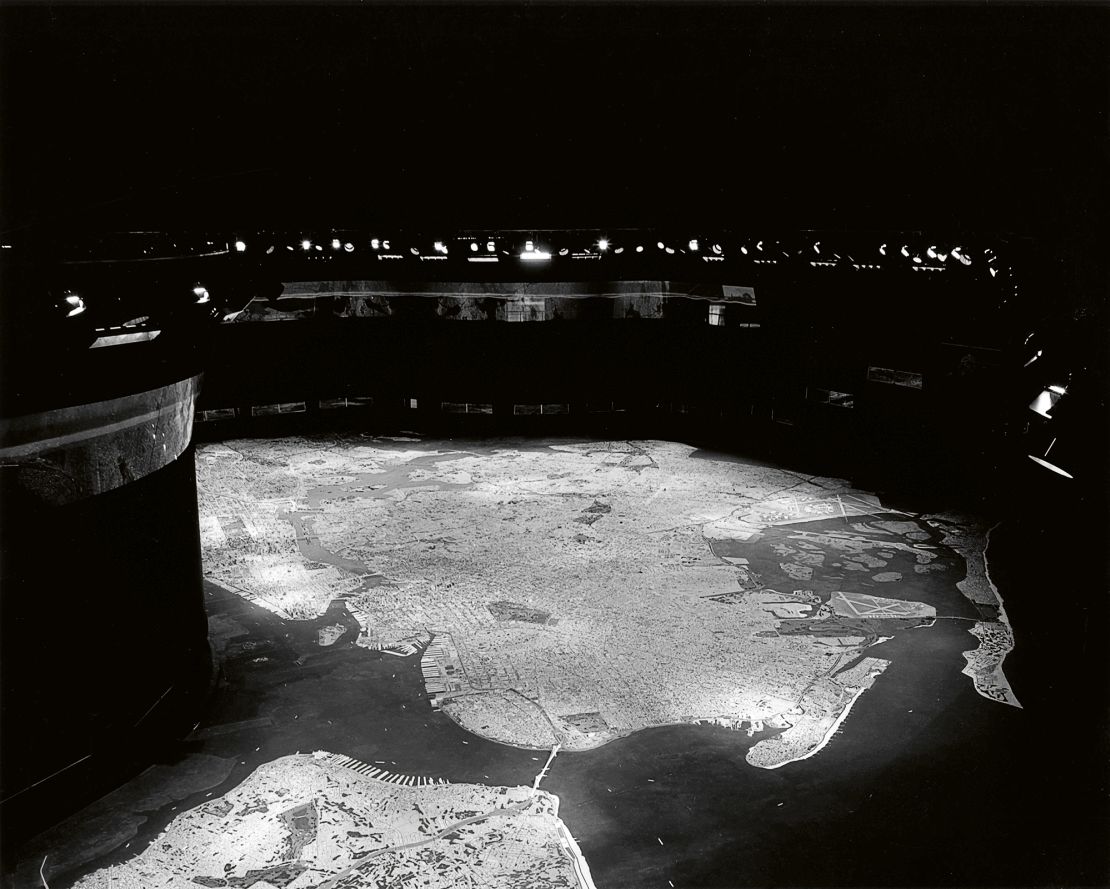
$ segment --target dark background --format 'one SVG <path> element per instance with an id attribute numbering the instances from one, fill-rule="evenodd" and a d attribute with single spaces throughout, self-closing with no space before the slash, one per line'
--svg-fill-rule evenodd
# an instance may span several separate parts
<path id="1" fill-rule="evenodd" d="M 1105 232 L 1108 12 L 1104 5 L 958 4 L 593 4 L 127 5 L 7 4 L 0 11 L 3 228 L 79 216 L 92 224 L 118 227 L 303 223 L 334 225 L 441 222 L 479 227 L 698 224 L 707 225 L 980 230 L 1059 235 Z"/>

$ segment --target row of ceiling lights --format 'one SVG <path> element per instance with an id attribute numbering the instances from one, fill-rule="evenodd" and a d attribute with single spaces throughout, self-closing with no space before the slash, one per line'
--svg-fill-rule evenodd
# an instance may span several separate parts
<path id="1" fill-rule="evenodd" d="M 939 271 L 952 261 L 968 267 L 973 263 L 970 254 L 961 246 L 943 247 L 931 244 L 924 250 L 912 249 L 908 243 L 897 248 L 884 242 L 877 249 L 882 258 L 900 256 L 924 270 Z M 568 246 L 557 250 L 538 246 L 534 239 L 526 240 L 516 256 L 523 261 L 546 261 L 554 255 L 596 259 L 607 253 L 619 255 L 625 252 L 625 246 L 614 246 L 608 237 L 600 237 L 586 248 L 572 251 Z M 843 262 L 857 269 L 878 269 L 882 260 L 865 260 L 828 250 L 822 251 L 822 242 L 818 240 L 812 243 L 813 254 L 821 259 L 810 260 L 813 267 L 835 267 Z M 656 248 L 667 254 L 698 254 L 707 262 L 723 260 L 725 251 L 722 245 L 716 242 L 704 246 L 698 238 L 690 238 L 682 248 L 660 240 L 656 242 Z M 285 245 L 286 251 L 321 254 L 343 252 L 352 253 L 357 249 L 354 241 L 334 237 L 327 241 L 317 242 L 308 237 Z M 462 243 L 468 245 L 470 262 L 499 262 L 499 255 L 512 256 L 512 249 L 498 248 L 498 238 L 459 238 Z M 744 243 L 739 246 L 739 253 L 755 262 L 778 264 L 780 256 L 789 260 L 792 256 L 779 241 L 771 243 L 760 240 L 751 245 Z M 425 253 L 415 246 L 408 247 L 408 254 L 425 259 L 444 259 L 449 253 L 448 241 L 435 240 L 430 253 Z M 372 238 L 369 242 L 370 249 L 383 258 L 404 258 L 404 252 L 394 251 L 390 239 Z M 998 275 L 997 258 L 988 247 L 984 252 L 992 278 Z M 244 239 L 234 241 L 235 252 L 244 253 L 249 247 Z M 640 255 L 646 250 L 643 243 L 628 247 Z M 275 246 L 271 244 L 264 251 L 268 254 L 275 253 Z M 792 255 L 802 255 L 804 249 Z"/>

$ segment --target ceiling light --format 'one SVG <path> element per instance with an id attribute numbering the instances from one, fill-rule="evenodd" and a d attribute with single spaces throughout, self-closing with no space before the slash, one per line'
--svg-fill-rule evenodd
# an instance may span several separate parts
<path id="1" fill-rule="evenodd" d="M 910 256 L 907 245 L 903 245 L 900 252 L 902 256 L 907 258 Z"/>
<path id="2" fill-rule="evenodd" d="M 196 297 L 196 304 L 204 304 L 210 302 L 210 296 L 208 290 L 202 285 L 198 284 L 193 287 L 193 292 Z"/>
<path id="3" fill-rule="evenodd" d="M 234 245 L 236 252 L 244 252 L 246 249 L 246 243 L 241 240 L 236 240 Z"/>
<path id="4" fill-rule="evenodd" d="M 331 244 L 332 249 L 337 250 L 341 249 L 341 241 L 338 238 L 332 239 Z"/>
<path id="5" fill-rule="evenodd" d="M 72 292 L 67 291 L 63 299 L 64 304 L 68 307 L 66 317 L 73 317 L 84 312 L 86 308 L 84 301 L 80 296 Z"/>
<path id="6" fill-rule="evenodd" d="M 692 252 L 698 252 L 699 246 L 697 239 L 691 239 L 688 243 L 688 247 Z"/>
<path id="7" fill-rule="evenodd" d="M 609 243 L 607 239 L 601 238 L 598 242 L 597 246 L 600 251 L 606 251 L 609 247 Z"/>
<path id="8" fill-rule="evenodd" d="M 310 250 L 312 245 L 310 240 L 305 239 L 301 243 L 302 249 L 306 251 Z"/>
<path id="9" fill-rule="evenodd" d="M 375 238 L 371 240 L 371 245 L 372 249 L 376 250 L 380 248 L 380 243 L 379 239 Z"/>
<path id="10" fill-rule="evenodd" d="M 353 252 L 355 248 L 353 242 L 346 242 L 344 245 L 344 250 L 347 252 Z"/>
<path id="11" fill-rule="evenodd" d="M 887 245 L 885 243 L 880 246 L 879 251 L 881 255 L 885 256 L 887 255 L 886 251 L 886 247 Z"/>

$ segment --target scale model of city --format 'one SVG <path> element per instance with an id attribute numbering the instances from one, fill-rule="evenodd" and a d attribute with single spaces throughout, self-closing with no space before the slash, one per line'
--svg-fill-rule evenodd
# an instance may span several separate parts
<path id="1" fill-rule="evenodd" d="M 656 441 L 457 446 L 408 438 L 323 438 L 227 441 L 197 450 L 204 572 L 211 580 L 288 620 L 318 618 L 338 599 L 361 627 L 357 644 L 392 656 L 420 658 L 429 705 L 476 735 L 508 745 L 551 752 L 586 751 L 647 727 L 708 722 L 747 734 L 749 765 L 770 770 L 812 757 L 850 727 L 850 709 L 887 669 L 882 643 L 901 633 L 927 633 L 936 620 L 962 620 L 969 634 L 965 673 L 983 697 L 1019 707 L 1001 669 L 1013 636 L 985 563 L 988 530 L 965 516 L 902 514 L 843 481 L 698 453 L 688 445 Z M 592 886 L 587 865 L 558 816 L 558 799 L 534 788 L 501 788 L 459 784 L 425 786 L 368 771 L 334 753 L 269 762 L 229 795 L 178 817 L 126 873 L 193 874 L 182 886 Z M 927 600 L 933 572 L 947 572 L 976 617 L 947 615 Z M 334 644 L 344 627 L 321 629 L 319 645 Z M 130 885 L 121 866 L 112 885 Z"/>

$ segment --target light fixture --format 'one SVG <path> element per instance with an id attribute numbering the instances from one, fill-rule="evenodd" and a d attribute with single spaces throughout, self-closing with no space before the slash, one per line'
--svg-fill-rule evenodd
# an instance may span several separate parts
<path id="1" fill-rule="evenodd" d="M 937 259 L 938 257 L 935 245 L 932 245 L 927 248 L 926 255 L 931 259 Z"/>
<path id="2" fill-rule="evenodd" d="M 565 256 L 569 254 L 569 248 L 563 248 L 559 249 L 559 255 L 561 256 Z"/>
<path id="3" fill-rule="evenodd" d="M 478 242 L 471 242 L 470 247 L 471 251 L 474 252 L 478 251 L 479 247 L 477 243 Z"/>
<path id="4" fill-rule="evenodd" d="M 83 299 L 77 294 L 70 291 L 66 291 L 63 297 L 63 303 L 67 306 L 66 317 L 73 317 L 82 313 L 86 310 L 86 305 Z"/>
<path id="5" fill-rule="evenodd" d="M 909 258 L 910 254 L 907 245 L 903 245 L 900 252 L 903 257 Z"/>
<path id="6" fill-rule="evenodd" d="M 331 240 L 331 245 L 332 249 L 337 250 L 341 249 L 341 241 L 337 238 Z"/>
<path id="7" fill-rule="evenodd" d="M 525 245 L 525 252 L 532 252 L 534 249 L 534 241 L 528 240 Z"/>
<path id="8" fill-rule="evenodd" d="M 1030 460 L 1042 467 L 1065 478 L 1074 479 L 1073 473 L 1066 467 L 1070 462 L 1067 458 L 1066 453 L 1062 455 L 1058 450 L 1056 454 L 1052 452 L 1059 438 L 1053 437 L 1047 446 L 1042 451 L 1039 447 L 1035 452 L 1027 454 Z"/>
<path id="9" fill-rule="evenodd" d="M 657 242 L 657 248 L 661 250 L 665 249 L 665 245 L 662 241 L 658 241 L 660 242 Z"/>
<path id="10" fill-rule="evenodd" d="M 717 255 L 721 255 L 723 251 L 721 244 L 713 244 L 711 248 L 712 252 Z"/>
<path id="11" fill-rule="evenodd" d="M 884 256 L 888 255 L 887 254 L 886 249 L 887 246 L 884 242 L 879 248 L 879 253 Z"/>
<path id="12" fill-rule="evenodd" d="M 410 247 L 410 254 L 418 256 L 419 252 L 418 248 L 414 247 Z"/>
<path id="13" fill-rule="evenodd" d="M 674 254 L 675 250 L 671 247 L 667 247 L 665 248 L 664 248 L 666 253 L 670 254 Z"/>
<path id="14" fill-rule="evenodd" d="M 311 249 L 312 245 L 310 240 L 306 239 L 301 242 L 301 246 L 303 250 L 307 251 Z"/>
<path id="15" fill-rule="evenodd" d="M 599 250 L 603 252 L 609 249 L 609 243 L 606 238 L 600 238 L 597 245 Z"/>
<path id="16" fill-rule="evenodd" d="M 820 241 L 818 241 L 813 244 L 813 249 L 815 253 L 820 254 Z"/>
<path id="17" fill-rule="evenodd" d="M 614 254 L 618 254 L 618 255 L 623 253 L 625 248 L 623 247 L 619 247 L 614 250 Z"/>
<path id="18" fill-rule="evenodd" d="M 245 252 L 246 248 L 246 243 L 241 240 L 236 240 L 234 244 L 235 250 L 238 252 Z"/>
<path id="19" fill-rule="evenodd" d="M 446 255 L 448 251 L 447 247 L 443 241 L 435 241 L 434 246 L 434 250 L 439 253 Z"/>
<path id="20" fill-rule="evenodd" d="M 996 277 L 998 273 L 997 269 L 993 267 L 989 267 L 989 272 L 992 278 Z"/>
<path id="21" fill-rule="evenodd" d="M 193 288 L 193 292 L 196 298 L 196 304 L 204 304 L 210 302 L 210 295 L 206 288 L 200 284 L 196 284 Z"/>
<path id="22" fill-rule="evenodd" d="M 388 250 L 390 249 L 390 244 L 389 240 L 383 240 L 381 243 L 383 249 Z"/>
<path id="23" fill-rule="evenodd" d="M 488 241 L 486 245 L 487 251 L 491 253 L 495 251 L 495 245 L 494 241 Z"/>
<path id="24" fill-rule="evenodd" d="M 346 242 L 344 245 L 344 250 L 347 252 L 353 252 L 355 248 L 353 242 Z"/>
<path id="25" fill-rule="evenodd" d="M 644 249 L 642 245 L 639 245 L 635 248 L 637 253 L 642 253 Z"/>
<path id="26" fill-rule="evenodd" d="M 377 250 L 380 248 L 380 243 L 379 239 L 375 238 L 371 240 L 371 245 L 372 249 Z"/>
<path id="27" fill-rule="evenodd" d="M 756 249 L 761 252 L 762 252 L 763 248 L 763 240 L 759 240 L 756 245 Z"/>
<path id="28" fill-rule="evenodd" d="M 275 249 L 273 245 L 271 245 L 266 249 L 265 253 L 268 255 L 273 253 Z"/>
<path id="29" fill-rule="evenodd" d="M 748 251 L 747 247 L 742 245 L 740 248 L 741 253 L 744 255 L 748 255 Z"/>
<path id="30" fill-rule="evenodd" d="M 1029 407 L 1031 411 L 1047 419 L 1053 419 L 1052 415 L 1049 413 L 1067 392 L 1067 387 L 1059 384 L 1052 384 L 1043 389 L 1041 393 L 1030 403 Z"/>
<path id="31" fill-rule="evenodd" d="M 689 250 L 693 252 L 698 252 L 699 246 L 697 239 L 691 239 L 688 243 Z"/>

